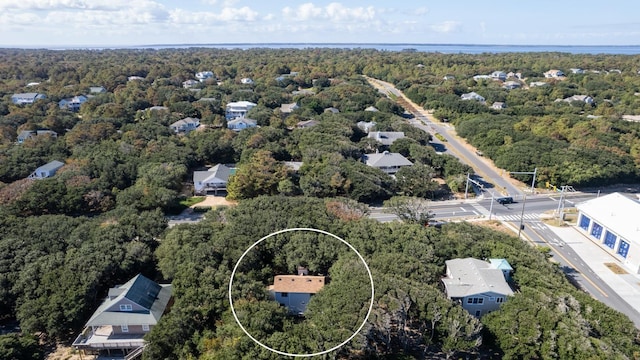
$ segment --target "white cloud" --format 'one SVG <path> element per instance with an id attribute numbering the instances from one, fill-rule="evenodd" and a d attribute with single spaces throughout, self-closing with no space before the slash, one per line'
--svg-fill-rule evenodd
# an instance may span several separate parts
<path id="1" fill-rule="evenodd" d="M 122 0 L 2 0 L 0 3 L 0 9 L 5 10 L 11 9 L 26 10 L 48 10 L 93 9 L 103 9 L 116 10 L 125 7 L 131 6 L 130 1 Z"/>
<path id="2" fill-rule="evenodd" d="M 375 19 L 376 11 L 372 6 L 366 7 L 360 7 L 350 8 L 346 7 L 340 3 L 334 2 L 323 7 L 314 5 L 313 3 L 307 3 L 300 5 L 296 8 L 286 7 L 282 9 L 282 13 L 286 20 L 308 21 L 313 20 L 328 20 L 334 23 L 356 21 L 371 21 Z"/>
<path id="3" fill-rule="evenodd" d="M 414 9 L 411 13 L 411 14 L 419 16 L 424 15 L 428 13 L 428 8 L 424 7 L 419 7 L 421 8 Z"/>
<path id="4" fill-rule="evenodd" d="M 442 33 L 449 33 L 457 31 L 460 27 L 462 23 L 455 21 L 445 21 L 440 23 L 434 24 L 433 24 L 429 27 L 434 31 Z"/>
<path id="5" fill-rule="evenodd" d="M 239 2 L 239 0 L 202 0 L 203 3 L 211 5 L 220 5 L 224 8 L 225 7 L 231 7 Z"/>
<path id="6" fill-rule="evenodd" d="M 255 11 L 245 5 L 243 8 L 223 8 L 221 12 L 217 13 L 213 12 L 194 12 L 178 9 L 170 11 L 170 18 L 172 23 L 177 24 L 199 24 L 206 25 L 214 22 L 247 21 L 251 22 L 257 20 L 259 14 Z"/>

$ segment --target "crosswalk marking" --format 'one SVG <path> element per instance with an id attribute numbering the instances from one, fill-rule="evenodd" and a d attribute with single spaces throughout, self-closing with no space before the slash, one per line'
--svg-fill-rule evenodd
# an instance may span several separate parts
<path id="1" fill-rule="evenodd" d="M 502 221 L 518 221 L 521 219 L 521 215 L 503 215 L 501 216 L 496 216 L 496 218 Z M 525 214 L 522 218 L 526 220 L 539 220 L 541 214 L 533 213 L 531 214 Z"/>

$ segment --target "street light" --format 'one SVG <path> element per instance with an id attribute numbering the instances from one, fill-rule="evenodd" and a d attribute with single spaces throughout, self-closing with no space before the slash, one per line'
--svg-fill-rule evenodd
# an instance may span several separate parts
<path id="1" fill-rule="evenodd" d="M 508 174 L 528 174 L 533 175 L 533 181 L 532 179 L 531 189 L 533 195 L 534 193 L 535 183 L 537 172 L 537 167 L 535 167 L 533 172 L 508 172 Z"/>

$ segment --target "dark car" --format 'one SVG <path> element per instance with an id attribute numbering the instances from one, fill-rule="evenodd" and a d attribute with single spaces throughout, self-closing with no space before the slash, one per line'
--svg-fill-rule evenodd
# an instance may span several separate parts
<path id="1" fill-rule="evenodd" d="M 509 204 L 513 203 L 513 198 L 511 197 L 501 197 L 496 199 L 497 202 L 504 205 L 505 204 Z"/>

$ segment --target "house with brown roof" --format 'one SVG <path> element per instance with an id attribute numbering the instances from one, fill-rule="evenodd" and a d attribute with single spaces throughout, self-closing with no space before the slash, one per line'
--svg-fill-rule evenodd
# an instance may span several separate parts
<path id="1" fill-rule="evenodd" d="M 314 276 L 308 275 L 308 270 L 303 267 L 298 267 L 298 275 L 276 275 L 274 278 L 274 284 L 269 287 L 269 291 L 277 302 L 288 309 L 291 314 L 303 315 L 312 296 L 321 290 L 327 282 L 326 276 Z"/>

